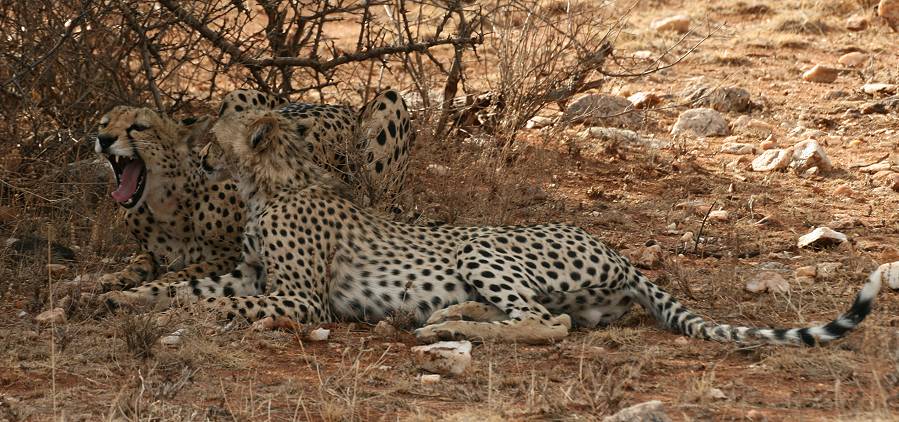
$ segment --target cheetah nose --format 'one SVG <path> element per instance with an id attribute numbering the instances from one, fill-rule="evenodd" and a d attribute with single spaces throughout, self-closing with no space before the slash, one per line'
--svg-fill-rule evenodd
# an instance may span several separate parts
<path id="1" fill-rule="evenodd" d="M 115 135 L 105 134 L 100 134 L 97 138 L 101 151 L 104 151 L 115 142 L 117 138 Z"/>

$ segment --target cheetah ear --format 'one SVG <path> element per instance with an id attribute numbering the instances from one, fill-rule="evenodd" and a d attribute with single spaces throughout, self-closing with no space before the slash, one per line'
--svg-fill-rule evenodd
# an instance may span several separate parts
<path id="1" fill-rule="evenodd" d="M 208 131 L 211 119 L 207 116 L 201 116 L 197 117 L 190 117 L 183 119 L 179 122 L 179 132 L 183 140 L 189 145 L 191 145 L 202 140 Z"/>
<path id="2" fill-rule="evenodd" d="M 250 142 L 251 146 L 254 150 L 261 151 L 265 150 L 272 142 L 272 140 L 277 134 L 278 129 L 279 129 L 277 120 L 272 118 L 264 117 L 251 124 L 249 132 L 250 134 Z"/>

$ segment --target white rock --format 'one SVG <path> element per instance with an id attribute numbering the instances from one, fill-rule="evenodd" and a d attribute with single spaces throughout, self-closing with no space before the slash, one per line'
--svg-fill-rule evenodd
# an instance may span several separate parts
<path id="1" fill-rule="evenodd" d="M 725 210 L 715 210 L 708 213 L 708 219 L 711 221 L 726 222 L 729 218 L 729 213 Z"/>
<path id="2" fill-rule="evenodd" d="M 824 247 L 845 242 L 849 239 L 847 236 L 828 227 L 823 226 L 817 228 L 810 232 L 800 237 L 798 241 L 798 247 L 802 248 L 807 247 Z"/>
<path id="3" fill-rule="evenodd" d="M 40 324 L 58 324 L 66 322 L 66 317 L 64 309 L 59 307 L 57 307 L 50 310 L 45 311 L 41 313 L 35 317 L 35 321 Z"/>
<path id="4" fill-rule="evenodd" d="M 817 265 L 809 265 L 811 266 L 806 266 L 795 269 L 794 276 L 797 278 L 810 278 L 814 279 L 817 275 Z"/>
<path id="5" fill-rule="evenodd" d="M 661 401 L 657 400 L 653 400 L 635 405 L 629 407 L 621 410 L 613 415 L 609 416 L 603 418 L 602 422 L 670 422 L 671 420 L 667 414 Z"/>
<path id="6" fill-rule="evenodd" d="M 27 311 L 21 310 L 17 313 L 17 317 L 19 318 L 23 318 L 27 316 L 29 314 L 26 312 Z"/>
<path id="7" fill-rule="evenodd" d="M 533 116 L 526 124 L 526 128 L 530 129 L 534 129 L 546 127 L 551 125 L 555 123 L 556 118 L 540 116 Z"/>
<path id="8" fill-rule="evenodd" d="M 691 134 L 698 137 L 725 136 L 729 135 L 730 131 L 727 122 L 721 114 L 713 109 L 705 108 L 696 108 L 685 111 L 681 113 L 671 130 L 671 135 Z"/>
<path id="9" fill-rule="evenodd" d="M 745 288 L 749 292 L 758 293 L 769 291 L 779 293 L 783 293 L 789 290 L 789 283 L 778 272 L 772 271 L 762 271 L 752 276 L 746 283 Z"/>
<path id="10" fill-rule="evenodd" d="M 899 290 L 899 261 L 883 264 L 878 267 L 877 271 L 880 271 L 881 275 L 891 289 Z"/>
<path id="11" fill-rule="evenodd" d="M 755 148 L 752 144 L 744 143 L 726 142 L 728 143 L 723 144 L 720 151 L 722 153 L 740 155 L 747 155 L 755 153 Z"/>
<path id="12" fill-rule="evenodd" d="M 722 86 L 710 85 L 703 79 L 699 79 L 696 83 L 690 84 L 682 94 L 686 101 L 694 107 L 704 107 L 713 109 L 720 112 L 744 112 L 748 111 L 752 108 L 752 104 L 749 92 L 743 88 L 732 86 Z"/>
<path id="13" fill-rule="evenodd" d="M 880 185 L 888 188 L 894 191 L 899 192 L 899 174 L 891 171 L 883 170 L 885 171 L 880 171 L 873 175 L 872 179 Z"/>
<path id="14" fill-rule="evenodd" d="M 619 143 L 641 143 L 642 139 L 640 135 L 633 131 L 626 129 L 599 127 L 590 127 L 579 133 L 580 138 L 592 138 Z"/>
<path id="15" fill-rule="evenodd" d="M 877 163 L 862 167 L 857 170 L 866 173 L 876 173 L 889 170 L 892 168 L 892 164 L 888 161 L 882 161 Z"/>
<path id="16" fill-rule="evenodd" d="M 827 83 L 832 83 L 838 78 L 838 69 L 822 64 L 816 64 L 815 66 L 803 73 L 802 78 L 803 79 L 810 82 Z"/>
<path id="17" fill-rule="evenodd" d="M 809 139 L 801 142 L 794 145 L 790 166 L 799 171 L 805 171 L 812 167 L 817 167 L 824 172 L 832 170 L 833 166 L 825 151 L 817 141 L 813 139 Z"/>
<path id="18" fill-rule="evenodd" d="M 312 341 L 325 341 L 329 338 L 330 330 L 322 328 L 317 329 L 313 330 L 308 333 L 308 339 Z"/>
<path id="19" fill-rule="evenodd" d="M 644 59 L 642 60 L 648 59 L 653 57 L 653 52 L 648 50 L 638 50 L 640 51 L 636 51 L 630 56 L 636 59 Z"/>
<path id="20" fill-rule="evenodd" d="M 838 59 L 838 62 L 843 65 L 849 67 L 858 67 L 864 64 L 868 59 L 868 55 L 860 52 L 850 52 L 845 54 Z"/>
<path id="21" fill-rule="evenodd" d="M 633 104 L 635 108 L 640 109 L 645 109 L 653 107 L 661 102 L 661 97 L 655 93 L 647 92 L 638 92 L 627 97 L 628 101 L 629 101 Z"/>
<path id="22" fill-rule="evenodd" d="M 609 127 L 637 127 L 642 121 L 643 112 L 635 110 L 633 104 L 624 97 L 606 94 L 586 94 L 576 99 L 566 108 L 561 117 L 561 121 L 569 124 L 578 123 L 583 123 L 591 125 Z"/>
<path id="23" fill-rule="evenodd" d="M 450 374 L 457 375 L 463 373 L 471 362 L 471 353 L 472 346 L 469 341 L 443 341 L 432 344 L 421 346 L 417 346 L 410 349 L 418 366 L 427 371 L 439 374 Z"/>
<path id="24" fill-rule="evenodd" d="M 769 149 L 764 152 L 753 160 L 751 164 L 752 170 L 758 172 L 773 171 L 783 169 L 789 166 L 793 153 L 792 149 Z"/>
<path id="25" fill-rule="evenodd" d="M 651 28 L 659 32 L 667 31 L 671 31 L 679 33 L 685 33 L 689 31 L 691 20 L 689 16 L 683 15 L 677 15 L 669 17 L 654 19 L 650 25 Z"/>
<path id="26" fill-rule="evenodd" d="M 864 93 L 872 95 L 877 94 L 890 94 L 895 92 L 899 89 L 899 85 L 894 84 L 882 83 L 868 83 L 863 85 L 861 89 Z"/>
<path id="27" fill-rule="evenodd" d="M 680 240 L 682 243 L 686 243 L 688 244 L 694 241 L 694 234 L 695 233 L 688 231 L 681 236 Z"/>
<path id="28" fill-rule="evenodd" d="M 427 171 L 433 174 L 440 176 L 446 176 L 449 172 L 449 167 L 443 165 L 435 164 L 429 164 L 427 167 Z"/>
<path id="29" fill-rule="evenodd" d="M 441 379 L 441 375 L 437 374 L 422 374 L 419 378 L 420 382 L 423 384 L 433 384 L 438 383 Z"/>
<path id="30" fill-rule="evenodd" d="M 727 399 L 727 395 L 720 389 L 716 388 L 710 388 L 706 393 L 709 398 L 719 400 L 723 400 Z"/>
<path id="31" fill-rule="evenodd" d="M 170 336 L 165 336 L 160 339 L 160 343 L 163 345 L 167 346 L 172 347 L 178 346 L 181 342 L 181 336 L 179 335 L 168 335 Z"/>
<path id="32" fill-rule="evenodd" d="M 832 194 L 839 197 L 851 197 L 854 193 L 852 189 L 849 184 L 842 184 L 835 188 Z"/>

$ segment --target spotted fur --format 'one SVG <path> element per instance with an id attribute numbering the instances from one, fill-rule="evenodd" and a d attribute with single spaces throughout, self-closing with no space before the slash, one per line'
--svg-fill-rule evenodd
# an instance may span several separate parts
<path id="1" fill-rule="evenodd" d="M 848 311 L 825 326 L 787 329 L 765 329 L 714 324 L 693 313 L 643 275 L 622 256 L 580 228 L 563 224 L 493 227 L 418 226 L 386 220 L 355 205 L 341 193 L 340 183 L 315 162 L 307 137 L 299 136 L 295 124 L 279 115 L 260 116 L 239 136 L 216 138 L 224 153 L 236 163 L 241 193 L 248 203 L 250 214 L 241 267 L 220 280 L 198 280 L 182 283 L 176 293 L 180 299 L 197 300 L 231 318 L 240 317 L 255 320 L 271 316 L 285 316 L 305 323 L 348 319 L 376 321 L 393 314 L 407 314 L 424 326 L 415 332 L 422 341 L 460 337 L 534 343 L 558 340 L 566 336 L 573 325 L 595 327 L 615 321 L 638 303 L 667 328 L 697 338 L 744 344 L 818 345 L 841 337 L 858 326 L 869 312 L 881 285 L 880 270 L 873 272 Z"/>

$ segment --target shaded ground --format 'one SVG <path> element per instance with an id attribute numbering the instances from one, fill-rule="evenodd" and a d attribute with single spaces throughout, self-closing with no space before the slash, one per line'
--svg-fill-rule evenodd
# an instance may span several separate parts
<path id="1" fill-rule="evenodd" d="M 689 8 L 680 2 L 650 2 L 635 9 L 615 48 L 620 58 L 645 49 L 659 55 L 677 38 L 646 30 L 652 17 L 685 12 L 693 17 L 695 26 L 727 24 L 680 65 L 644 78 L 614 80 L 602 92 L 656 91 L 664 100 L 638 131 L 663 147 L 575 141 L 578 130 L 527 131 L 514 154 L 487 154 L 478 145 L 423 139 L 415 153 L 413 198 L 426 216 L 462 224 L 564 222 L 576 223 L 619 249 L 638 247 L 653 239 L 667 252 L 664 264 L 647 272 L 694 310 L 718 322 L 787 326 L 827 321 L 846 308 L 867 274 L 879 264 L 899 260 L 899 193 L 874 189 L 878 184 L 850 165 L 873 161 L 887 154 L 899 162 L 899 120 L 895 111 L 884 114 L 855 113 L 876 98 L 858 92 L 864 82 L 899 83 L 897 36 L 873 19 L 868 31 L 847 32 L 844 21 L 853 14 L 873 16 L 863 2 L 793 3 L 786 5 L 717 1 Z M 1 273 L 7 285 L 0 310 L 0 418 L 95 420 L 97 416 L 127 414 L 131 419 L 332 420 L 596 420 L 623 407 L 651 399 L 662 400 L 674 420 L 895 420 L 899 411 L 899 296 L 885 288 L 873 313 L 858 332 L 836 345 L 814 350 L 770 347 L 747 349 L 683 338 L 661 330 L 639 309 L 607 330 L 579 331 L 552 347 L 486 344 L 474 347 L 472 368 L 461 376 L 422 386 L 407 349 L 416 343 L 410 333 L 384 339 L 362 324 L 333 324 L 331 340 L 322 344 L 302 341 L 302 333 L 227 331 L 180 311 L 162 329 L 126 314 L 95 320 L 85 311 L 74 309 L 68 323 L 51 329 L 38 327 L 31 317 L 47 306 L 46 272 L 40 262 L 6 260 Z M 718 154 L 723 138 L 672 140 L 668 131 L 681 110 L 682 92 L 702 75 L 713 85 L 745 87 L 760 107 L 747 114 L 774 127 L 774 141 L 783 148 L 803 139 L 789 132 L 800 124 L 826 132 L 819 138 L 837 169 L 825 176 L 751 172 L 735 155 Z M 100 262 L 101 257 L 128 255 L 119 218 L 112 233 L 105 224 L 117 214 L 110 204 L 100 203 L 95 215 L 75 215 L 60 208 L 53 217 L 91 227 L 89 240 L 57 229 L 54 236 L 89 250 L 64 277 L 118 267 L 120 262 Z M 868 53 L 872 61 L 860 70 L 845 70 L 833 85 L 801 82 L 803 68 L 818 62 L 834 63 L 841 54 L 855 49 Z M 819 225 L 828 225 L 849 235 L 854 247 L 819 251 L 798 250 L 795 239 Z M 783 269 L 791 285 L 790 294 L 754 294 L 744 291 L 745 279 L 758 272 L 761 264 Z M 128 345 L 124 335 L 166 333 L 185 327 L 184 343 L 174 349 L 155 344 L 149 359 L 135 358 L 140 345 Z M 681 234 L 699 231 L 705 213 L 711 205 L 729 211 L 727 222 L 706 222 L 704 249 L 682 254 Z M 826 262 L 843 264 L 832 278 L 797 283 L 790 270 Z M 437 163 L 449 167 L 447 175 L 434 175 L 426 166 Z M 740 141 L 758 145 L 764 138 L 741 134 Z M 844 183 L 852 189 L 852 195 L 833 194 Z M 702 202 L 696 209 L 676 206 L 689 200 Z"/>

